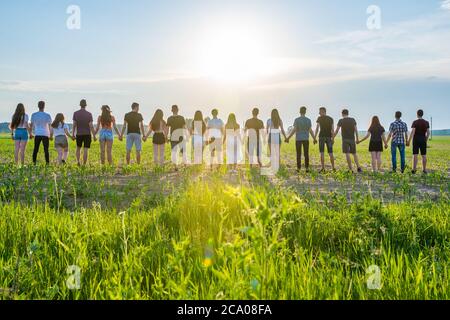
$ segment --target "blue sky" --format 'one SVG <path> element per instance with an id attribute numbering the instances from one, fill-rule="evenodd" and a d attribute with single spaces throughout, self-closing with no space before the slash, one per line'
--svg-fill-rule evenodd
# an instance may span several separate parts
<path id="1" fill-rule="evenodd" d="M 248 115 L 253 106 L 260 106 L 264 120 L 273 107 L 278 107 L 286 123 L 291 123 L 303 104 L 309 107 L 311 117 L 316 118 L 318 106 L 325 105 L 336 119 L 342 108 L 346 106 L 364 129 L 372 115 L 378 114 L 386 126 L 397 109 L 403 111 L 405 121 L 412 122 L 418 107 L 424 108 L 427 117 L 433 116 L 435 129 L 450 128 L 450 1 L 428 0 L 366 1 L 362 0 L 326 1 L 276 0 L 268 1 L 215 1 L 77 0 L 69 1 L 33 0 L 0 1 L 0 121 L 8 121 L 18 102 L 24 102 L 30 114 L 35 109 L 38 100 L 45 100 L 51 113 L 62 111 L 69 117 L 82 97 L 87 99 L 91 110 L 98 114 L 101 104 L 109 104 L 120 119 L 134 101 L 138 101 L 147 120 L 159 106 L 168 114 L 173 103 L 179 104 L 184 115 L 191 117 L 196 109 L 207 111 L 214 107 L 220 108 L 223 119 L 230 112 L 235 112 L 242 122 Z M 81 30 L 67 30 L 67 7 L 74 4 L 81 8 Z M 366 25 L 369 16 L 366 12 L 367 7 L 374 4 L 381 8 L 381 30 L 369 30 Z"/>

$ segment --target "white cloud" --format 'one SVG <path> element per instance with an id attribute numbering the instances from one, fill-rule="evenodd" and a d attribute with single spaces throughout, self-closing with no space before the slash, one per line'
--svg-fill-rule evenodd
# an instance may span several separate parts
<path id="1" fill-rule="evenodd" d="M 450 0 L 443 0 L 441 3 L 441 8 L 445 10 L 450 10 Z"/>

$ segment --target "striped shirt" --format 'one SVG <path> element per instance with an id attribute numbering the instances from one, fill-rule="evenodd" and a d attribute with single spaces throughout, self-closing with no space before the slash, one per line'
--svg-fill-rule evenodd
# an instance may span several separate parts
<path id="1" fill-rule="evenodd" d="M 389 131 L 391 132 L 392 136 L 392 143 L 399 144 L 405 144 L 405 135 L 408 131 L 408 127 L 406 123 L 405 123 L 400 120 L 396 120 L 395 122 L 391 123 Z"/>

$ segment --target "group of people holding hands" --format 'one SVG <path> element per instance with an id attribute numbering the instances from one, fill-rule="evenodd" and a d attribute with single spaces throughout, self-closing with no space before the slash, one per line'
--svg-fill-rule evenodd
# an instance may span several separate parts
<path id="1" fill-rule="evenodd" d="M 218 118 L 219 113 L 217 109 L 212 110 L 212 118 L 205 121 L 201 111 L 196 112 L 192 121 L 188 121 L 180 115 L 178 106 L 172 106 L 172 115 L 165 121 L 163 110 L 157 109 L 146 130 L 143 117 L 139 112 L 139 103 L 133 103 L 130 112 L 125 115 L 123 127 L 119 129 L 109 106 L 103 105 L 95 126 L 92 114 L 86 110 L 87 106 L 86 100 L 81 100 L 79 110 L 75 112 L 72 119 L 73 123 L 71 132 L 63 113 L 58 113 L 54 120 L 45 110 L 45 101 L 38 102 L 38 111 L 29 118 L 22 103 L 18 105 L 10 123 L 11 134 L 15 144 L 15 163 L 25 164 L 25 152 L 28 140 L 34 138 L 33 163 L 37 163 L 37 157 L 41 144 L 43 145 L 46 163 L 50 163 L 49 150 L 49 141 L 54 140 L 54 146 L 58 153 L 58 164 L 65 164 L 68 157 L 69 146 L 68 139 L 76 141 L 76 157 L 78 165 L 86 165 L 92 141 L 99 140 L 101 163 L 113 164 L 112 149 L 115 133 L 121 142 L 126 135 L 126 162 L 130 165 L 132 149 L 136 149 L 136 163 L 141 164 L 142 143 L 152 136 L 154 160 L 155 165 L 164 165 L 166 143 L 171 142 L 172 162 L 176 164 L 181 154 L 183 163 L 190 163 L 192 159 L 187 159 L 186 145 L 187 137 L 190 135 L 194 152 L 194 163 L 199 164 L 203 162 L 203 151 L 206 146 L 210 146 L 211 165 L 217 156 L 218 165 L 222 163 L 223 151 L 222 145 L 226 145 L 227 164 L 235 171 L 237 165 L 241 163 L 242 157 L 239 145 L 244 145 L 251 165 L 261 165 L 262 145 L 267 136 L 271 161 L 280 161 L 282 134 L 287 144 L 295 134 L 297 159 L 297 169 L 301 170 L 303 157 L 306 170 L 310 169 L 310 136 L 314 144 L 319 144 L 321 172 L 325 172 L 325 148 L 328 153 L 332 169 L 336 170 L 333 150 L 335 139 L 341 130 L 342 137 L 342 150 L 346 157 L 349 170 L 353 172 L 353 161 L 358 172 L 363 172 L 357 153 L 357 145 L 370 138 L 369 151 L 372 157 L 372 168 L 374 172 L 381 171 L 381 153 L 391 144 L 392 170 L 397 172 L 397 150 L 400 154 L 400 167 L 402 174 L 406 167 L 405 148 L 412 144 L 414 157 L 412 173 L 417 173 L 418 154 L 422 155 L 423 172 L 427 174 L 427 143 L 430 136 L 430 127 L 428 122 L 423 119 L 424 111 L 417 110 L 417 120 L 413 122 L 410 136 L 407 124 L 401 120 L 403 114 L 398 111 L 395 115 L 395 121 L 391 123 L 387 133 L 378 117 L 374 116 L 365 136 L 360 140 L 356 119 L 350 117 L 347 109 L 342 110 L 342 117 L 335 126 L 333 118 L 327 115 L 326 108 L 320 107 L 315 130 L 310 119 L 306 117 L 307 107 L 300 107 L 300 114 L 287 134 L 277 109 L 272 110 L 271 115 L 266 124 L 258 118 L 259 108 L 253 109 L 251 118 L 246 121 L 243 136 L 235 115 L 231 112 L 226 123 Z"/>

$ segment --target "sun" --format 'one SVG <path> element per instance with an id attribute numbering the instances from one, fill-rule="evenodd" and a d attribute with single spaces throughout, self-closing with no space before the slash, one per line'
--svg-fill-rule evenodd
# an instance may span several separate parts
<path id="1" fill-rule="evenodd" d="M 266 58 L 268 51 L 262 32 L 256 28 L 245 25 L 233 25 L 231 22 L 229 25 L 217 26 L 210 28 L 205 31 L 198 47 L 198 67 L 200 72 L 205 76 L 212 79 L 227 83 L 240 83 L 251 80 L 255 78 L 266 71 L 264 62 Z"/>

